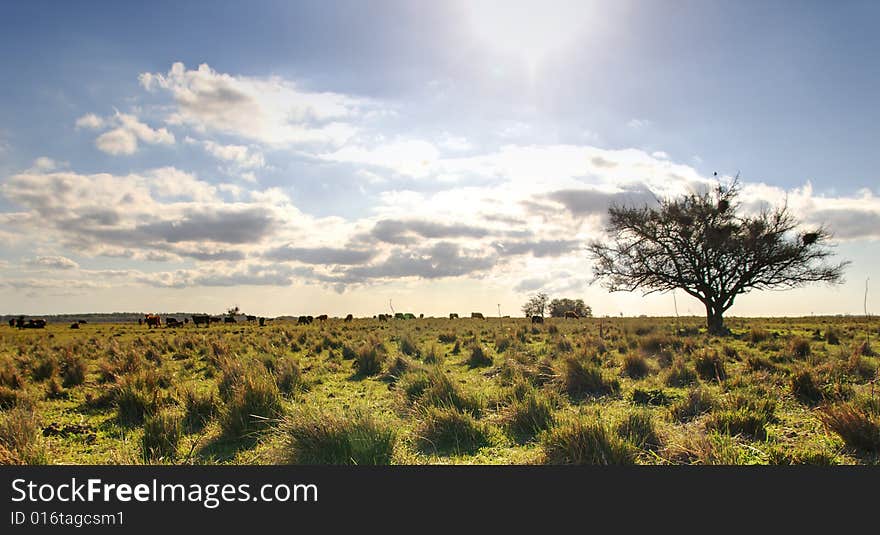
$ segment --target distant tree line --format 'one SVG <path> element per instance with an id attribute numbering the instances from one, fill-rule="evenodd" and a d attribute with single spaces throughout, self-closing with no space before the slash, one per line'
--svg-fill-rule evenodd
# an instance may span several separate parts
<path id="1" fill-rule="evenodd" d="M 529 298 L 527 302 L 523 305 L 522 310 L 525 316 L 529 317 L 538 315 L 544 317 L 548 312 L 551 317 L 564 317 L 567 312 L 574 312 L 580 317 L 592 317 L 592 310 L 590 306 L 586 305 L 583 299 L 557 298 L 551 300 L 545 292 L 540 292 Z"/>

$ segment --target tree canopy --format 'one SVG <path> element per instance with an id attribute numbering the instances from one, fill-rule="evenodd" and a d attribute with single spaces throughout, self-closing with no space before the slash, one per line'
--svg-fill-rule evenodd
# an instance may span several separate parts
<path id="1" fill-rule="evenodd" d="M 555 298 L 549 304 L 549 312 L 552 317 L 564 317 L 567 312 L 574 312 L 580 317 L 592 317 L 592 309 L 584 303 L 583 299 Z"/>
<path id="2" fill-rule="evenodd" d="M 723 315 L 733 304 L 738 295 L 754 290 L 794 288 L 817 282 L 840 283 L 848 261 L 832 265 L 826 261 L 833 255 L 829 243 L 831 235 L 824 227 L 803 231 L 798 220 L 791 214 L 787 206 L 766 207 L 753 214 L 744 214 L 737 200 L 740 190 L 735 179 L 732 184 L 678 198 L 659 200 L 658 206 L 626 207 L 613 204 L 609 210 L 608 239 L 593 241 L 588 248 L 595 261 L 594 272 L 610 291 L 634 291 L 640 288 L 646 294 L 680 289 L 701 301 L 706 308 L 707 326 L 711 333 L 724 333 Z"/>
<path id="3" fill-rule="evenodd" d="M 548 305 L 549 296 L 546 293 L 540 292 L 529 298 L 529 300 L 523 305 L 522 310 L 525 316 L 528 317 L 539 315 L 543 317 Z"/>

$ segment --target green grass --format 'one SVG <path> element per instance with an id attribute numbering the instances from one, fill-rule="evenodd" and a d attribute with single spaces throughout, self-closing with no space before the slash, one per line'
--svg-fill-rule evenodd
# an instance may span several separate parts
<path id="1" fill-rule="evenodd" d="M 87 324 L 76 330 L 52 323 L 44 331 L 0 328 L 0 462 L 97 464 L 118 463 L 268 464 L 284 462 L 383 464 L 635 462 L 641 464 L 878 464 L 878 398 L 880 318 L 835 317 L 732 319 L 730 337 L 708 336 L 697 318 L 605 318 L 602 322 L 549 319 L 535 327 L 526 318 L 505 318 L 503 322 L 444 318 L 383 322 L 367 318 L 302 326 L 278 320 L 263 328 L 241 324 L 153 331 L 133 324 Z M 324 429 L 314 421 L 326 417 Z"/>

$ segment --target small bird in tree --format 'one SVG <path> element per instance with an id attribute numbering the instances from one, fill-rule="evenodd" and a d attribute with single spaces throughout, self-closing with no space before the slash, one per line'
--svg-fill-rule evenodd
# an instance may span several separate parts
<path id="1" fill-rule="evenodd" d="M 805 233 L 798 233 L 799 224 L 785 205 L 750 215 L 740 214 L 736 200 L 739 193 L 738 179 L 734 179 L 730 185 L 659 202 L 658 207 L 626 207 L 614 205 L 609 209 L 609 238 L 592 242 L 588 248 L 595 261 L 594 270 L 597 279 L 604 280 L 609 291 L 633 291 L 641 289 L 647 294 L 679 288 L 702 302 L 706 308 L 707 328 L 713 334 L 727 333 L 722 316 L 734 303 L 736 296 L 753 290 L 794 288 L 817 282 L 841 283 L 847 262 L 832 265 L 826 262 L 832 254 L 828 241 L 831 235 L 824 227 Z"/>

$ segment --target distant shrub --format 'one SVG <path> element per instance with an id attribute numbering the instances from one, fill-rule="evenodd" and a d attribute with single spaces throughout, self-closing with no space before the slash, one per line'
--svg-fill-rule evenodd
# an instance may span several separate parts
<path id="1" fill-rule="evenodd" d="M 173 460 L 176 456 L 178 445 L 182 435 L 182 418 L 178 412 L 167 409 L 162 409 L 155 414 L 147 416 L 144 423 L 144 432 L 141 442 L 141 447 L 144 458 L 150 460 Z"/>
<path id="2" fill-rule="evenodd" d="M 362 409 L 358 409 L 347 415 L 315 407 L 302 406 L 284 418 L 280 426 L 280 434 L 283 438 L 279 459 L 281 463 L 308 465 L 387 465 L 391 463 L 397 436 L 394 427 Z"/>
<path id="3" fill-rule="evenodd" d="M 542 437 L 542 444 L 547 464 L 627 465 L 635 463 L 634 451 L 628 443 L 609 430 L 598 418 L 583 416 L 572 416 L 562 420 Z"/>

